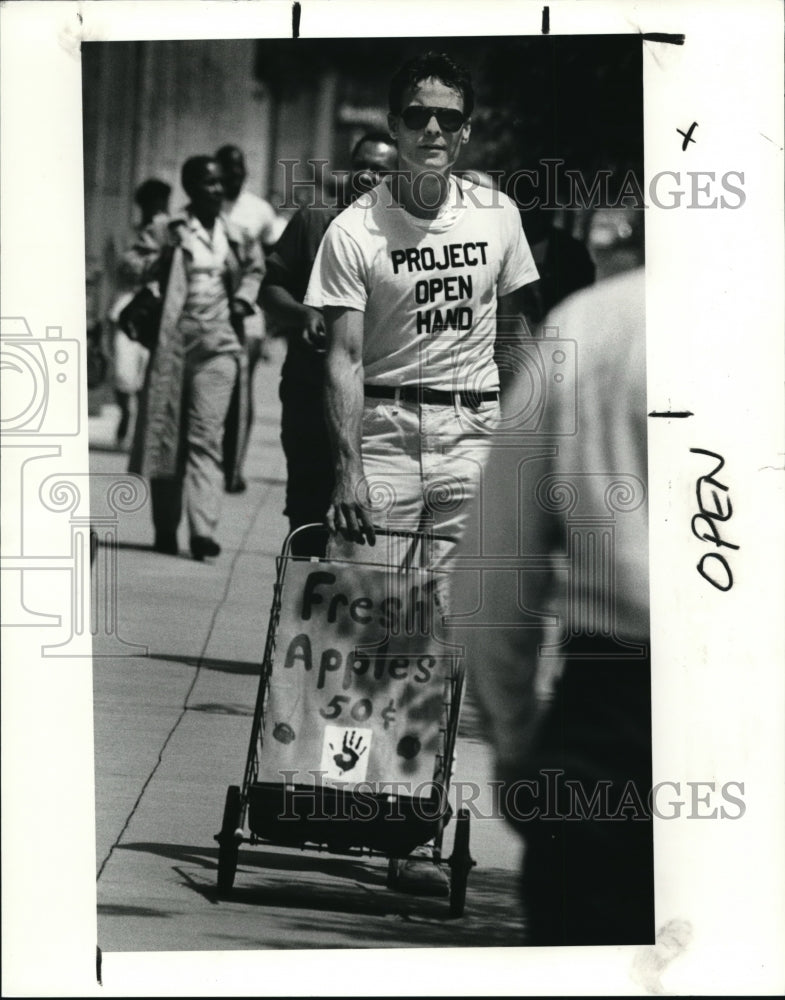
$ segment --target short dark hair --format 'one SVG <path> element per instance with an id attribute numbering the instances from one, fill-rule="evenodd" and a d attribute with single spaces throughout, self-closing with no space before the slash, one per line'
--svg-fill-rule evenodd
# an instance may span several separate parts
<path id="1" fill-rule="evenodd" d="M 156 178 L 149 178 L 140 184 L 136 189 L 134 195 L 134 202 L 142 209 L 153 204 L 168 200 L 171 194 L 171 186 L 167 183 Z"/>
<path id="2" fill-rule="evenodd" d="M 181 184 L 186 193 L 190 195 L 192 188 L 205 172 L 208 165 L 217 162 L 214 156 L 206 155 L 195 155 L 186 160 L 181 169 Z"/>
<path id="3" fill-rule="evenodd" d="M 393 148 L 397 148 L 397 143 L 388 133 L 382 130 L 372 130 L 365 134 L 356 142 L 351 151 L 351 159 L 354 160 L 362 146 L 367 143 L 377 143 L 387 145 Z"/>
<path id="4" fill-rule="evenodd" d="M 237 154 L 245 161 L 245 155 L 243 150 L 238 146 L 234 144 L 224 144 L 215 152 L 215 160 L 221 163 Z"/>
<path id="5" fill-rule="evenodd" d="M 398 115 L 402 109 L 404 95 L 407 89 L 413 88 L 422 80 L 434 77 L 440 80 L 443 84 L 460 92 L 462 96 L 464 114 L 469 118 L 474 107 L 474 94 L 469 71 L 457 64 L 445 53 L 428 52 L 409 60 L 400 67 L 391 80 L 388 97 L 390 113 Z"/>

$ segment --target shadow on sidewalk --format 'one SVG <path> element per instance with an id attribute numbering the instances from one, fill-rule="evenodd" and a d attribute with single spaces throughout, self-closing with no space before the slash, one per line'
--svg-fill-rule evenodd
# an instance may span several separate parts
<path id="1" fill-rule="evenodd" d="M 149 653 L 150 658 L 166 662 L 172 662 L 193 667 L 199 667 L 204 670 L 228 674 L 247 676 L 254 676 L 259 674 L 261 669 L 261 661 L 239 661 L 216 659 L 207 657 L 189 656 L 181 656 L 159 653 Z"/>
<path id="2" fill-rule="evenodd" d="M 119 550 L 146 552 L 154 553 L 153 542 L 145 543 L 121 541 L 114 539 L 108 543 L 103 539 L 97 538 L 97 548 L 111 548 Z M 190 556 L 187 556 L 185 551 L 180 553 L 180 558 L 186 557 L 190 559 Z M 160 553 L 155 554 L 160 557 Z"/>
<path id="3" fill-rule="evenodd" d="M 518 913 L 515 880 L 506 869 L 475 869 L 469 881 L 466 915 L 459 920 L 450 919 L 447 899 L 394 891 L 386 888 L 386 860 L 364 861 L 341 856 L 310 853 L 283 853 L 267 847 L 241 849 L 234 888 L 223 897 L 217 890 L 217 848 L 139 842 L 118 845 L 118 849 L 157 855 L 175 861 L 173 867 L 185 886 L 213 905 L 267 907 L 294 911 L 285 918 L 291 931 L 301 924 L 304 935 L 291 935 L 291 944 L 279 943 L 274 947 L 393 947 L 401 944 L 402 922 L 418 924 L 417 944 L 425 946 L 520 946 L 524 944 L 524 920 Z M 345 933 L 346 945 L 326 944 L 314 935 L 313 916 L 297 916 L 304 911 L 323 911 L 330 933 Z M 376 924 L 366 939 L 358 934 L 356 916 L 396 918 L 390 926 Z M 99 905 L 98 912 L 106 916 L 124 916 L 113 904 Z M 187 866 L 196 866 L 197 871 L 187 871 Z"/>
<path id="4" fill-rule="evenodd" d="M 344 856 L 312 852 L 298 852 L 294 849 L 289 853 L 262 846 L 258 848 L 241 848 L 239 864 L 244 867 L 255 868 L 286 872 L 337 874 L 370 884 L 378 883 L 380 877 L 372 862 Z M 119 843 L 117 850 L 143 852 L 178 861 L 195 864 L 206 870 L 213 871 L 217 869 L 218 847 L 208 846 L 143 842 Z M 220 827 L 220 814 L 215 828 Z M 382 871 L 381 876 L 382 884 L 385 876 Z M 341 866 L 341 872 L 337 872 L 337 866 Z"/>

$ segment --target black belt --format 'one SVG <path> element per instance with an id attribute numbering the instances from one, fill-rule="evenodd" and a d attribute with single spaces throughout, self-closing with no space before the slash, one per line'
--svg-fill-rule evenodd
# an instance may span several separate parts
<path id="1" fill-rule="evenodd" d="M 480 402 L 497 401 L 499 397 L 498 391 L 470 391 L 452 392 L 434 389 L 426 386 L 402 386 L 397 388 L 393 387 L 373 385 L 364 385 L 364 395 L 370 398 L 393 399 L 397 398 L 404 402 L 437 405 L 452 405 L 456 396 L 460 398 L 461 404 L 475 408 Z"/>

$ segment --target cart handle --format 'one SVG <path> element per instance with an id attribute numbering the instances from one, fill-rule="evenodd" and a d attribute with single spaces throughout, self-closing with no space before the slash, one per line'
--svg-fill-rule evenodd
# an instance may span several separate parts
<path id="1" fill-rule="evenodd" d="M 456 543 L 457 539 L 455 536 L 419 530 L 397 529 L 390 529 L 373 525 L 375 532 L 380 535 L 405 537 L 415 540 L 421 540 L 426 539 Z M 282 556 L 287 557 L 290 551 L 292 539 L 301 532 L 315 529 L 319 529 L 324 532 L 329 532 L 328 527 L 322 522 L 313 522 L 296 528 L 287 535 L 283 545 Z"/>

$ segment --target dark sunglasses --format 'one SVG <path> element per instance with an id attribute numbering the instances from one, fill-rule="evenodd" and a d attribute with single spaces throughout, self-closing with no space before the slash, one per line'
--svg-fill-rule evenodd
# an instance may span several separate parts
<path id="1" fill-rule="evenodd" d="M 428 107 L 416 105 L 412 105 L 401 111 L 401 118 L 406 127 L 413 130 L 423 129 L 430 121 L 434 115 L 440 127 L 449 132 L 456 132 L 464 125 L 466 118 L 462 112 L 455 109 L 439 107 Z"/>

